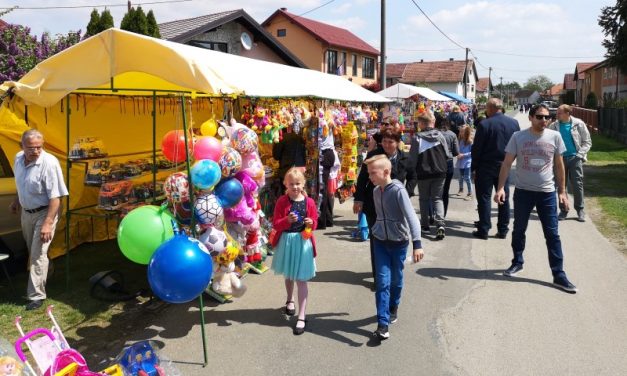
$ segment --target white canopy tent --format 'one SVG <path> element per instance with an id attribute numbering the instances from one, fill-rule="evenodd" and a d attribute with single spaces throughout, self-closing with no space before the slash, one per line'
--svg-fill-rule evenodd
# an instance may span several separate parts
<path id="1" fill-rule="evenodd" d="M 241 95 L 257 97 L 307 97 L 362 102 L 390 102 L 390 100 L 369 91 L 339 76 L 327 74 L 321 72 L 252 59 L 162 40 L 112 28 L 85 40 L 41 62 L 17 82 L 6 82 L 0 88 L 2 92 L 14 86 L 14 92 L 28 103 L 46 107 L 52 106 L 68 94 L 82 88 L 109 88 L 166 89 L 204 93 L 212 95 Z"/>
<path id="2" fill-rule="evenodd" d="M 451 99 L 436 92 L 428 88 L 424 87 L 419 87 L 402 83 L 398 83 L 377 93 L 378 94 L 387 98 L 404 99 L 411 97 L 415 95 L 419 95 L 429 100 L 436 101 L 450 101 Z"/>

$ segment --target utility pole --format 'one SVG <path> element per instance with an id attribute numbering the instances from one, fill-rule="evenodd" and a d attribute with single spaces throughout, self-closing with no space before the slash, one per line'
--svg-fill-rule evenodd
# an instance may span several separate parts
<path id="1" fill-rule="evenodd" d="M 131 9 L 131 0 L 128 0 L 127 5 L 127 9 L 129 13 Z"/>
<path id="2" fill-rule="evenodd" d="M 498 78 L 500 78 L 500 97 L 503 102 L 503 84 L 502 82 L 503 78 L 502 76 Z"/>
<path id="3" fill-rule="evenodd" d="M 469 48 L 466 48 L 465 62 L 464 75 L 463 79 L 464 83 L 463 90 L 463 94 L 464 98 L 467 98 L 468 75 L 468 58 Z"/>
<path id="4" fill-rule="evenodd" d="M 487 89 L 487 99 L 491 98 L 490 97 L 490 91 L 491 79 L 491 75 L 492 67 L 489 67 L 489 77 Z"/>
<path id="5" fill-rule="evenodd" d="M 381 0 L 381 49 L 380 54 L 381 52 L 380 61 L 380 90 L 384 90 L 386 87 L 386 33 L 385 0 Z"/>

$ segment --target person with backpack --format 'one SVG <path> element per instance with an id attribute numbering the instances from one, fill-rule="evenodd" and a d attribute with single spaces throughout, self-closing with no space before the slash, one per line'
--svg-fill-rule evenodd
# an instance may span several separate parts
<path id="1" fill-rule="evenodd" d="M 409 194 L 413 196 L 415 187 L 418 186 L 422 232 L 430 233 L 429 222 L 429 209 L 433 202 L 434 222 L 436 229 L 436 239 L 440 240 L 445 238 L 445 229 L 443 196 L 443 189 L 448 168 L 448 159 L 451 158 L 445 137 L 442 132 L 434 128 L 435 118 L 429 111 L 419 115 L 417 119 L 420 132 L 413 137 L 410 152 L 410 162 L 415 171 L 415 176 L 408 180 L 407 185 Z"/>

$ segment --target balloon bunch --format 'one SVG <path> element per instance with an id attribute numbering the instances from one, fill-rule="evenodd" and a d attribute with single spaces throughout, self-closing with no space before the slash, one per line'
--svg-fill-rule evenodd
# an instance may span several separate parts
<path id="1" fill-rule="evenodd" d="M 217 124 L 211 119 L 201 125 L 201 132 L 204 136 L 186 144 L 183 132 L 179 130 L 167 132 L 162 141 L 162 149 L 164 157 L 175 163 L 186 161 L 185 146 L 194 160 L 189 176 L 184 172 L 175 172 L 166 179 L 164 186 L 167 202 L 163 207 L 145 206 L 134 209 L 122 220 L 118 232 L 118 243 L 124 255 L 132 261 L 148 265 L 148 279 L 155 295 L 167 302 L 182 303 L 193 299 L 209 286 L 214 265 L 224 273 L 224 267 L 217 261 L 225 258 L 220 256 L 230 247 L 232 261 L 233 247 L 240 254 L 247 252 L 246 262 L 261 262 L 261 248 L 259 219 L 260 207 L 257 198 L 258 189 L 265 183 L 264 169 L 258 153 L 258 136 L 252 129 L 233 121 L 230 126 L 222 125 L 227 131 L 222 141 L 215 137 Z M 198 239 L 189 237 L 182 232 L 176 233 L 177 223 L 189 226 L 192 222 L 192 215 L 199 230 Z"/>

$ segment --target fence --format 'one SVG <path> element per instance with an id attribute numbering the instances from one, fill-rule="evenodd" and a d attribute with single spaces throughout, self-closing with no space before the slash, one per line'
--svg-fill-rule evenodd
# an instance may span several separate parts
<path id="1" fill-rule="evenodd" d="M 572 111 L 572 115 L 583 120 L 588 126 L 591 133 L 600 133 L 604 135 L 615 139 L 623 144 L 627 144 L 627 110 L 623 108 L 601 108 L 598 110 L 592 110 L 579 107 L 573 107 Z"/>

